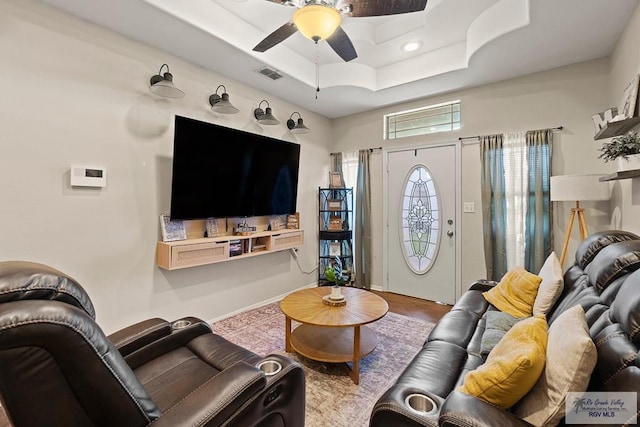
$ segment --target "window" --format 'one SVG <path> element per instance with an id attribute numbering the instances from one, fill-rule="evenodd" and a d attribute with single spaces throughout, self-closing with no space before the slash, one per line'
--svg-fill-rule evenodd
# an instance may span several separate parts
<path id="1" fill-rule="evenodd" d="M 385 115 L 385 139 L 394 139 L 406 137 L 460 129 L 460 100 L 434 105 L 412 110 Z"/>
<path id="2" fill-rule="evenodd" d="M 402 246 L 404 258 L 411 270 L 418 274 L 424 274 L 430 269 L 437 253 L 440 230 L 438 195 L 431 175 L 424 165 L 416 165 L 409 173 L 404 186 L 404 193 L 402 199 L 402 211 L 400 227 L 402 231 Z"/>
<path id="3" fill-rule="evenodd" d="M 524 265 L 525 253 L 525 221 L 529 196 L 528 179 L 529 175 L 527 149 L 524 133 L 509 133 L 505 137 L 502 153 L 502 158 L 504 166 L 504 178 L 506 209 L 506 222 L 507 228 L 506 241 L 507 269 Z"/>
<path id="4" fill-rule="evenodd" d="M 552 231 L 549 191 L 551 160 L 552 129 L 542 129 L 533 131 L 481 136 L 480 145 L 482 168 L 481 178 L 485 235 L 485 258 L 487 265 L 487 274 L 489 279 L 498 280 L 510 269 L 519 265 L 530 271 L 539 271 L 548 255 L 552 250 Z"/>

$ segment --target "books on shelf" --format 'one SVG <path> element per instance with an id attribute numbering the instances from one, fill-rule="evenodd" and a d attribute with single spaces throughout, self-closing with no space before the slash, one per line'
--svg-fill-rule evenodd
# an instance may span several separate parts
<path id="1" fill-rule="evenodd" d="M 230 257 L 242 255 L 244 253 L 242 240 L 230 240 L 229 243 L 229 255 Z"/>
<path id="2" fill-rule="evenodd" d="M 266 244 L 254 244 L 252 248 L 252 252 L 257 252 L 266 251 L 267 247 L 266 248 Z"/>
<path id="3" fill-rule="evenodd" d="M 161 232 L 163 241 L 171 241 L 186 240 L 187 238 L 186 228 L 183 220 L 172 220 L 168 214 L 161 214 L 160 217 Z"/>

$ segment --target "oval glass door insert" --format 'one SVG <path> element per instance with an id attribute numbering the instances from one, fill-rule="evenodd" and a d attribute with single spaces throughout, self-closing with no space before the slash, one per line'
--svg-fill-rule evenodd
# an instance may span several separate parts
<path id="1" fill-rule="evenodd" d="M 423 165 L 416 165 L 409 172 L 403 188 L 402 201 L 402 214 L 400 215 L 401 245 L 406 263 L 411 270 L 418 274 L 425 274 L 432 266 L 437 255 L 440 238 L 440 230 L 439 199 L 433 179 L 428 169 Z"/>

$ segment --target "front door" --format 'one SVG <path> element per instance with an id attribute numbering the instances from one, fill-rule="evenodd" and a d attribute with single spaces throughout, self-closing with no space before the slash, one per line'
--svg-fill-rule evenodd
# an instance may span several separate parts
<path id="1" fill-rule="evenodd" d="M 450 304 L 454 304 L 456 297 L 456 234 L 457 166 L 456 145 L 447 145 L 387 152 L 387 247 L 387 289 L 392 292 Z"/>

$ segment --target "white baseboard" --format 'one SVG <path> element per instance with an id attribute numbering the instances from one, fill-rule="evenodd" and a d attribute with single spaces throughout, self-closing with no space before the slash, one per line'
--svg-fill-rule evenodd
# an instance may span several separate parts
<path id="1" fill-rule="evenodd" d="M 292 292 L 303 289 L 315 287 L 319 284 L 316 282 L 306 285 L 289 292 L 279 295 L 249 306 L 240 309 L 217 317 L 212 319 L 207 322 L 210 324 L 216 322 L 253 309 L 282 300 L 284 297 Z M 372 286 L 370 290 L 381 291 L 385 291 L 381 286 Z"/>
<path id="2" fill-rule="evenodd" d="M 306 285 L 294 290 L 268 299 L 257 303 L 226 314 L 219 316 L 208 321 L 209 324 L 225 319 L 244 312 L 250 310 L 275 302 L 282 300 L 284 297 L 292 292 L 303 289 L 315 287 L 317 286 L 317 281 L 308 285 Z"/>

